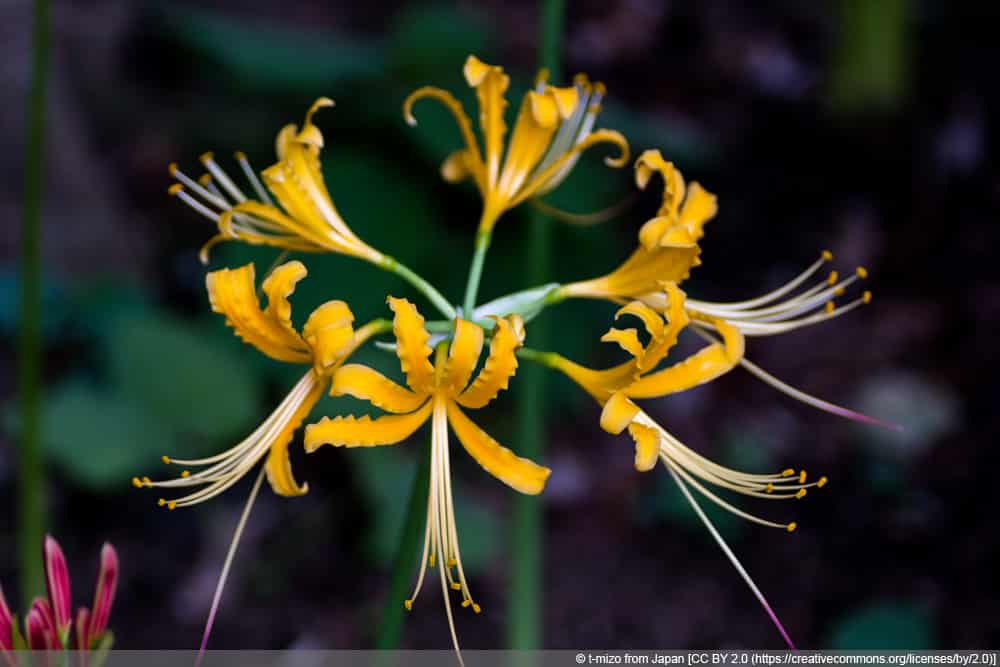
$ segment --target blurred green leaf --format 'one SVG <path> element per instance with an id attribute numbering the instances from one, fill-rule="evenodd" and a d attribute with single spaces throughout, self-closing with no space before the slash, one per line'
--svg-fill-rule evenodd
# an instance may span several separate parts
<path id="1" fill-rule="evenodd" d="M 830 102 L 835 111 L 852 112 L 869 107 L 879 107 L 889 110 L 897 108 L 906 93 L 908 79 L 910 16 L 911 3 L 906 0 L 883 0 L 879 2 L 868 2 L 864 0 L 840 0 L 838 16 L 839 24 L 836 33 L 838 38 L 829 78 L 831 83 Z"/>
<path id="2" fill-rule="evenodd" d="M 127 394 L 101 391 L 85 383 L 73 381 L 56 388 L 46 400 L 43 416 L 43 435 L 46 452 L 51 461 L 78 484 L 93 490 L 103 490 L 113 487 L 126 488 L 132 476 L 138 474 L 171 447 L 171 437 L 167 428 Z"/>
<path id="3" fill-rule="evenodd" d="M 70 313 L 70 303 L 61 285 L 55 282 L 49 276 L 43 277 L 42 294 L 42 335 L 47 338 L 57 336 L 65 326 Z M 17 328 L 21 287 L 20 287 L 17 270 L 13 265 L 0 266 L 0 335 L 13 336 Z"/>
<path id="4" fill-rule="evenodd" d="M 390 57 L 394 70 L 408 81 L 420 81 L 425 84 L 444 85 L 439 78 L 446 75 L 449 81 L 459 82 L 461 69 L 468 55 L 473 54 L 488 61 L 492 42 L 491 27 L 483 15 L 472 11 L 456 11 L 454 7 L 414 6 L 402 11 L 396 18 L 389 32 Z"/>
<path id="5" fill-rule="evenodd" d="M 295 93 L 312 95 L 336 83 L 379 74 L 384 70 L 385 60 L 380 47 L 369 39 L 362 40 L 340 33 L 327 33 L 287 28 L 203 9 L 185 3 L 181 6 L 163 3 L 158 10 L 162 19 L 161 24 L 166 32 L 211 65 L 222 69 L 212 80 L 230 82 L 237 87 L 272 93 Z"/>
<path id="6" fill-rule="evenodd" d="M 185 435 L 198 435 L 209 441 L 230 435 L 260 421 L 263 389 L 260 379 L 247 357 L 259 355 L 257 351 L 244 346 L 240 355 L 238 346 L 228 345 L 199 326 L 162 315 L 120 317 L 106 340 L 110 382 L 117 390 L 143 406 L 171 429 Z"/>
<path id="7" fill-rule="evenodd" d="M 841 619 L 834 627 L 828 643 L 828 648 L 836 650 L 929 650 L 935 645 L 933 628 L 927 614 L 915 606 L 903 603 L 886 602 L 876 604 L 853 611 Z"/>

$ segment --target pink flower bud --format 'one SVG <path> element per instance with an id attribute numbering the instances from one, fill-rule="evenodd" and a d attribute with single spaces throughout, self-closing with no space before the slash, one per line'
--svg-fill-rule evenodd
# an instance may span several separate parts
<path id="1" fill-rule="evenodd" d="M 43 555 L 47 588 L 55 623 L 60 633 L 65 632 L 72 620 L 71 609 L 70 579 L 64 554 L 55 539 L 47 535 L 44 540 Z"/>
<path id="2" fill-rule="evenodd" d="M 74 634 L 74 648 L 79 651 L 85 651 L 89 650 L 90 639 L 89 628 L 91 617 L 90 611 L 86 607 L 82 607 L 77 610 L 75 619 Z"/>
<path id="3" fill-rule="evenodd" d="M 88 633 L 88 641 L 99 637 L 106 629 L 115 595 L 119 569 L 118 557 L 115 550 L 110 543 L 105 543 L 102 549 L 94 600 Z"/>
<path id="4" fill-rule="evenodd" d="M 0 588 L 0 650 L 11 650 L 13 645 L 12 634 L 12 617 L 3 594 L 2 588 Z"/>
<path id="5" fill-rule="evenodd" d="M 55 650 L 60 646 L 51 608 L 47 600 L 40 598 L 35 598 L 27 617 L 27 640 L 30 650 Z"/>

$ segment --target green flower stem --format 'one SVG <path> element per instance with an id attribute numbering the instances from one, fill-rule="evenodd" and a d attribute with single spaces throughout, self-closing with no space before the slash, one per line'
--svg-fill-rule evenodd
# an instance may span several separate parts
<path id="1" fill-rule="evenodd" d="M 512 535 L 511 599 L 508 609 L 507 627 L 509 648 L 524 650 L 538 649 L 542 643 L 542 537 L 543 507 L 540 497 L 520 495 L 514 500 Z M 517 397 L 517 415 L 519 454 L 534 460 L 542 459 L 544 434 L 545 378 L 544 369 L 531 365 L 521 369 Z M 549 70 L 551 77 L 558 77 L 560 70 L 560 56 L 565 4 L 564 0 L 541 0 L 540 66 Z M 552 221 L 536 210 L 532 216 L 527 268 L 529 284 L 539 284 L 548 278 L 552 241 Z M 545 320 L 537 320 L 530 334 L 532 341 L 544 345 L 549 337 Z"/>
<path id="2" fill-rule="evenodd" d="M 491 231 L 481 229 L 476 233 L 474 254 L 470 268 L 463 303 L 463 314 L 468 319 L 474 310 L 485 259 L 491 240 L 492 235 Z"/>
<path id="3" fill-rule="evenodd" d="M 553 368 L 553 359 L 557 356 L 553 353 L 526 347 L 521 347 L 516 353 L 517 357 L 527 360 L 544 367 L 549 368 Z"/>
<path id="4" fill-rule="evenodd" d="M 397 553 L 393 565 L 388 596 L 384 605 L 375 643 L 376 648 L 382 650 L 394 649 L 398 646 L 405 612 L 404 601 L 407 596 L 414 564 L 419 562 L 422 533 L 426 518 L 426 510 L 431 458 L 429 439 L 420 453 L 420 461 L 411 488 Z"/>
<path id="5" fill-rule="evenodd" d="M 406 266 L 389 256 L 384 256 L 379 267 L 394 273 L 404 279 L 419 291 L 448 319 L 454 319 L 457 315 L 456 309 L 436 288 Z"/>
<path id="6" fill-rule="evenodd" d="M 49 0 L 34 0 L 32 75 L 26 114 L 27 138 L 24 172 L 25 176 L 23 215 L 21 231 L 20 266 L 21 299 L 17 347 L 17 384 L 19 419 L 18 521 L 17 528 L 21 596 L 26 610 L 33 596 L 45 589 L 40 554 L 45 522 L 45 480 L 40 448 L 40 415 L 42 366 L 40 337 L 41 297 L 39 225 L 42 199 L 44 138 L 49 39 Z"/>

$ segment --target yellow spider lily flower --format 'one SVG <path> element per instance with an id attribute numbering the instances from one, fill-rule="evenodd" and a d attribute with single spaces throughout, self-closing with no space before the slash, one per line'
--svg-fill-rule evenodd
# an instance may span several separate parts
<path id="1" fill-rule="evenodd" d="M 522 344 L 524 332 L 520 317 L 497 318 L 489 353 L 480 373 L 472 379 L 483 345 L 484 329 L 470 322 L 457 318 L 452 343 L 438 345 L 434 364 L 430 362 L 431 349 L 424 319 L 408 300 L 389 297 L 388 302 L 395 315 L 393 323 L 397 353 L 408 387 L 403 387 L 374 370 L 354 363 L 341 367 L 334 375 L 330 393 L 363 399 L 390 414 L 373 419 L 367 416 L 326 418 L 305 428 L 305 450 L 311 453 L 323 445 L 361 447 L 396 444 L 411 436 L 425 421 L 432 420 L 431 469 L 427 519 L 420 573 L 413 594 L 404 604 L 410 610 L 421 588 L 427 567 L 438 567 L 454 645 L 458 651 L 448 588 L 461 592 L 463 605 L 479 613 L 479 605 L 474 602 L 462 566 L 452 500 L 448 435 L 449 424 L 466 451 L 488 472 L 518 492 L 535 495 L 541 492 L 551 471 L 506 449 L 466 417 L 462 408 L 483 408 L 507 387 L 518 366 L 515 352 Z"/>
<path id="2" fill-rule="evenodd" d="M 238 481 L 266 455 L 266 475 L 274 492 L 283 496 L 297 496 L 308 492 L 307 484 L 298 485 L 292 472 L 287 448 L 295 432 L 316 403 L 333 374 L 350 354 L 367 339 L 382 330 L 378 321 L 353 330 L 354 315 L 343 301 L 329 301 L 318 307 L 310 316 L 300 332 L 291 324 L 291 306 L 288 300 L 297 282 L 307 275 L 306 267 L 300 262 L 292 261 L 279 266 L 263 281 L 262 290 L 267 296 L 267 306 L 262 308 L 257 297 L 253 263 L 233 270 L 225 269 L 209 273 L 206 280 L 212 310 L 223 315 L 238 337 L 273 359 L 310 366 L 288 395 L 254 432 L 232 448 L 211 457 L 186 460 L 163 457 L 164 463 L 203 468 L 193 473 L 185 470 L 175 479 L 154 482 L 147 477 L 133 478 L 135 487 L 179 488 L 200 487 L 197 491 L 176 499 L 160 499 L 159 504 L 170 509 L 197 504 L 222 493 Z"/>
<path id="3" fill-rule="evenodd" d="M 573 297 L 605 299 L 621 303 L 637 300 L 657 310 L 664 311 L 670 301 L 669 293 L 661 286 L 667 283 L 677 284 L 687 279 L 691 269 L 701 264 L 698 242 L 704 234 L 704 226 L 717 212 L 716 198 L 697 183 L 686 186 L 682 174 L 656 150 L 647 150 L 636 161 L 636 180 L 639 188 L 645 188 L 654 173 L 659 173 L 664 181 L 662 204 L 656 216 L 645 223 L 639 234 L 639 247 L 624 263 L 607 275 L 558 287 L 555 300 Z M 807 289 L 796 291 L 834 258 L 829 251 L 823 251 L 818 259 L 799 275 L 777 289 L 754 299 L 727 303 L 685 299 L 686 316 L 692 318 L 692 330 L 711 341 L 717 340 L 705 331 L 713 329 L 720 334 L 735 329 L 747 337 L 776 335 L 834 319 L 872 301 L 871 291 L 864 291 L 848 303 L 838 306 L 833 302 L 855 283 L 868 277 L 867 269 L 859 267 L 844 279 L 835 270 Z M 901 427 L 856 412 L 810 395 L 779 380 L 744 357 L 738 363 L 768 384 L 795 399 L 832 414 L 896 430 Z"/>
<path id="4" fill-rule="evenodd" d="M 290 123 L 280 130 L 276 139 L 277 163 L 260 173 L 266 190 L 241 151 L 234 155 L 257 198 L 248 197 L 219 165 L 210 151 L 199 158 L 208 172 L 197 180 L 190 178 L 171 163 L 169 172 L 177 181 L 168 190 L 197 212 L 217 224 L 219 233 L 202 248 L 201 259 L 207 263 L 207 251 L 219 241 L 238 240 L 253 244 L 273 246 L 296 251 L 337 253 L 357 257 L 378 265 L 385 257 L 357 237 L 340 215 L 333 203 L 322 176 L 319 155 L 324 145 L 323 134 L 311 120 L 318 109 L 333 106 L 333 101 L 323 96 L 308 109 L 302 128 Z"/>
<path id="5" fill-rule="evenodd" d="M 807 484 L 807 474 L 789 469 L 775 474 L 751 474 L 726 468 L 700 455 L 684 445 L 634 403 L 633 399 L 648 398 L 679 392 L 712 380 L 729 371 L 740 361 L 743 351 L 743 337 L 738 329 L 721 320 L 707 320 L 723 335 L 723 341 L 714 343 L 685 359 L 661 370 L 654 370 L 674 345 L 680 332 L 690 323 L 684 304 L 684 294 L 674 283 L 668 283 L 663 286 L 669 302 L 664 316 L 637 300 L 620 309 L 616 317 L 627 314 L 639 318 L 649 337 L 648 344 L 642 345 L 635 329 L 612 329 L 601 339 L 606 342 L 615 342 L 633 356 L 632 360 L 607 370 L 591 370 L 555 354 L 544 354 L 543 362 L 565 374 L 579 384 L 602 405 L 601 427 L 610 433 L 619 434 L 627 429 L 635 444 L 635 467 L 641 471 L 649 471 L 659 461 L 710 500 L 738 516 L 762 525 L 795 531 L 796 523 L 781 524 L 752 515 L 728 503 L 702 484 L 704 482 L 749 496 L 772 499 L 804 498 L 808 488 L 825 486 L 826 477 Z"/>
<path id="6" fill-rule="evenodd" d="M 662 203 L 655 217 L 645 223 L 639 233 L 639 246 L 624 263 L 607 275 L 567 285 L 560 290 L 563 297 L 582 297 L 617 300 L 634 299 L 658 291 L 662 282 L 680 283 L 689 277 L 690 270 L 701 263 L 698 242 L 703 235 L 704 225 L 715 216 L 717 209 L 716 197 L 694 181 L 687 187 L 681 173 L 672 163 L 665 161 L 658 150 L 647 150 L 636 161 L 635 172 L 636 183 L 640 189 L 645 189 L 654 173 L 659 173 L 664 181 Z"/>
<path id="7" fill-rule="evenodd" d="M 483 151 L 473 132 L 471 122 L 458 100 L 446 90 L 429 86 L 414 91 L 404 102 L 404 115 L 409 125 L 416 125 L 411 106 L 418 100 L 432 98 L 442 103 L 454 116 L 466 146 L 450 154 L 441 166 L 443 179 L 453 183 L 469 179 L 474 181 L 485 202 L 479 230 L 489 233 L 503 212 L 527 200 L 550 192 L 566 179 L 583 151 L 598 143 L 610 143 L 618 147 L 620 155 L 604 160 L 611 167 L 622 167 L 628 162 L 629 148 L 626 139 L 617 131 L 593 128 L 605 90 L 603 84 L 590 82 L 585 75 L 578 75 L 571 87 L 556 87 L 548 84 L 546 70 L 539 72 L 535 88 L 524 95 L 504 158 L 505 111 L 508 104 L 505 94 L 510 80 L 501 67 L 487 64 L 470 54 L 463 68 L 464 80 L 476 91 L 483 142 Z"/>

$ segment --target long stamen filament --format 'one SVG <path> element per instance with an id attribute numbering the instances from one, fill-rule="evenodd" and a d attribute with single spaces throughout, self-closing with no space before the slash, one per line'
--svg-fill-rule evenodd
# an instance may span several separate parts
<path id="1" fill-rule="evenodd" d="M 210 151 L 202 155 L 199 159 L 212 175 L 215 179 L 229 195 L 239 203 L 246 201 L 247 197 L 236 185 L 214 160 L 214 156 Z"/>
<path id="2" fill-rule="evenodd" d="M 721 549 L 756 597 L 787 644 L 792 651 L 798 651 L 784 627 L 760 590 L 729 546 L 704 512 L 699 504 L 678 476 L 670 466 L 666 466 L 669 473 L 682 492 L 685 497 Z"/>
<path id="3" fill-rule="evenodd" d="M 472 599 L 462 564 L 455 519 L 451 480 L 448 441 L 447 402 L 443 397 L 436 397 L 432 418 L 431 451 L 431 462 L 424 541 L 417 581 L 411 597 L 403 602 L 407 610 L 412 610 L 413 605 L 422 588 L 427 570 L 437 567 L 450 630 L 454 648 L 461 664 L 462 657 L 455 627 L 451 599 L 451 590 L 461 591 L 463 608 L 471 606 L 477 614 L 481 608 Z"/>
<path id="4" fill-rule="evenodd" d="M 719 304 L 720 308 L 735 310 L 746 310 L 770 303 L 791 292 L 813 275 L 827 262 L 832 260 L 832 254 L 824 250 L 820 257 L 804 271 L 795 278 L 777 289 L 756 298 L 739 302 L 731 302 L 724 304 Z"/>
<path id="5" fill-rule="evenodd" d="M 259 199 L 269 205 L 273 205 L 271 198 L 250 165 L 246 155 L 241 151 L 235 152 L 235 157 L 239 164 L 245 176 L 253 188 Z"/>
<path id="6" fill-rule="evenodd" d="M 285 428 L 320 380 L 311 369 L 303 377 L 279 406 L 254 432 L 240 443 L 220 454 L 203 459 L 172 459 L 164 457 L 166 463 L 190 466 L 211 464 L 208 468 L 194 473 L 183 472 L 181 476 L 174 479 L 154 482 L 145 478 L 133 478 L 133 485 L 140 487 L 176 488 L 205 485 L 200 490 L 173 500 L 161 499 L 159 504 L 170 509 L 194 505 L 221 494 L 237 482 L 267 454 L 275 439 Z"/>
<path id="7" fill-rule="evenodd" d="M 853 274 L 842 280 L 836 271 L 831 272 L 826 279 L 799 293 L 784 300 L 779 300 L 796 289 L 833 257 L 825 250 L 823 255 L 801 274 L 781 287 L 756 299 L 732 303 L 721 303 L 687 299 L 686 306 L 695 317 L 723 319 L 736 326 L 747 336 L 766 336 L 784 333 L 823 322 L 843 315 L 871 300 L 871 293 L 866 291 L 852 301 L 839 307 L 835 306 L 834 299 L 843 295 L 846 289 L 858 281 L 867 278 L 869 272 L 863 267 L 858 267 Z"/>
<path id="8" fill-rule="evenodd" d="M 744 357 L 739 361 L 740 365 L 767 384 L 792 398 L 822 411 L 852 420 L 884 428 L 901 433 L 905 429 L 899 424 L 886 421 L 860 413 L 824 400 L 800 390 L 780 380 Z M 694 325 L 693 329 L 698 335 L 708 341 L 717 342 L 717 339 L 700 326 Z"/>
<path id="9" fill-rule="evenodd" d="M 213 599 L 207 619 L 200 648 L 195 663 L 195 667 L 200 667 L 206 650 L 208 641 L 221 600 L 222 594 L 243 532 L 265 476 L 265 471 L 262 467 L 255 481 L 233 535 L 214 594 Z"/>

